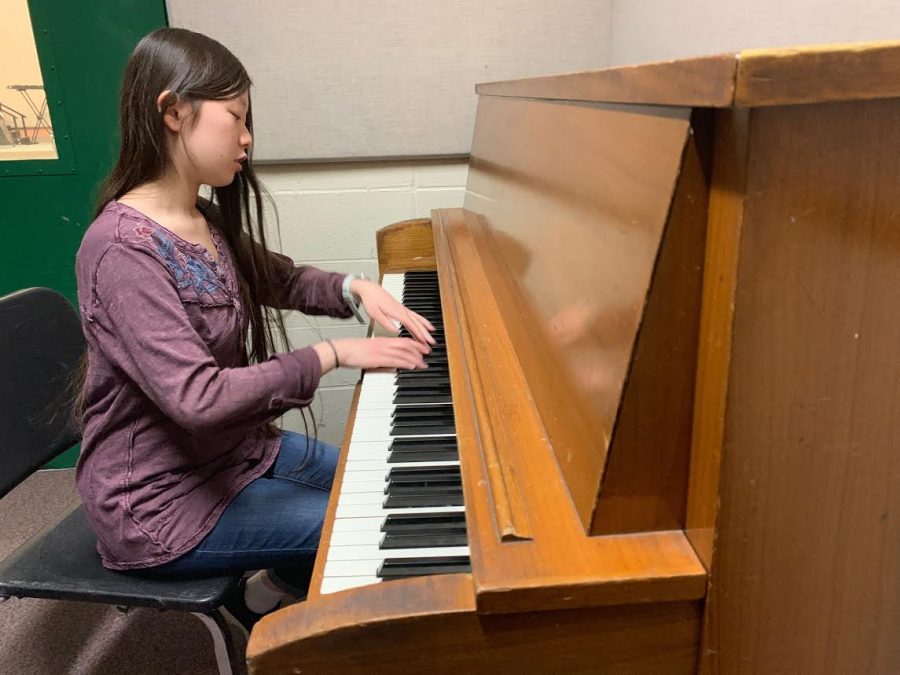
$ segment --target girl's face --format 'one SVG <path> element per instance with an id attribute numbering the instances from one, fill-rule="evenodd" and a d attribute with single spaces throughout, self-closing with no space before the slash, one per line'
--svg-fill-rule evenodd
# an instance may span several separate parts
<path id="1" fill-rule="evenodd" d="M 249 104 L 249 96 L 246 92 L 233 99 L 223 100 L 203 100 L 197 106 L 177 105 L 172 108 L 177 113 L 174 118 L 167 115 L 167 126 L 181 136 L 180 141 L 170 145 L 176 167 L 183 175 L 203 184 L 219 187 L 227 186 L 233 181 L 236 173 L 240 171 L 252 141 L 251 136 L 246 126 L 246 120 Z"/>

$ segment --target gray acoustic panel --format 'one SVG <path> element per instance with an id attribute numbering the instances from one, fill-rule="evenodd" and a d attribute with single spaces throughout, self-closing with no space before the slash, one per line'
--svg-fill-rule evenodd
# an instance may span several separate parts
<path id="1" fill-rule="evenodd" d="M 603 68 L 608 61 L 611 0 L 374 0 L 268 0 L 264 2 L 167 0 L 170 25 L 200 31 L 224 43 L 243 61 L 254 81 L 255 159 L 266 161 L 310 161 L 466 155 L 471 145 L 476 99 L 474 85 L 481 82 Z"/>
<path id="2" fill-rule="evenodd" d="M 866 0 L 862 3 L 843 0 L 721 0 L 695 0 L 677 3 L 666 0 L 614 0 L 610 47 L 610 65 L 624 65 L 759 48 L 788 47 L 816 44 L 887 40 L 900 38 L 900 4 L 895 0 Z"/>

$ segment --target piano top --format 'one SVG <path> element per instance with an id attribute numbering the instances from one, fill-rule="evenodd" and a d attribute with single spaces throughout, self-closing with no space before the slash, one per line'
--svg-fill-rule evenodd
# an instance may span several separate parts
<path id="1" fill-rule="evenodd" d="M 757 49 L 725 54 L 567 74 L 478 84 L 475 89 L 479 95 L 510 96 L 640 104 L 712 107 L 750 107 L 895 97 L 900 96 L 900 40 L 776 49 Z"/>

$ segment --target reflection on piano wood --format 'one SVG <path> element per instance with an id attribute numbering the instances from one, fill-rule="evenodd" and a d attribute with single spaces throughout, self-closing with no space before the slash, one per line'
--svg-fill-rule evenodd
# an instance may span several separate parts
<path id="1" fill-rule="evenodd" d="M 254 673 L 587 672 L 899 672 L 900 658 L 892 637 L 900 619 L 900 539 L 887 528 L 900 503 L 896 481 L 900 318 L 900 192 L 900 46 L 888 43 L 829 49 L 762 51 L 481 86 L 464 209 L 435 210 L 430 219 L 402 222 L 378 232 L 382 283 L 439 324 L 441 343 L 425 372 L 365 374 L 356 393 L 308 600 L 265 617 L 252 633 L 247 656 Z"/>

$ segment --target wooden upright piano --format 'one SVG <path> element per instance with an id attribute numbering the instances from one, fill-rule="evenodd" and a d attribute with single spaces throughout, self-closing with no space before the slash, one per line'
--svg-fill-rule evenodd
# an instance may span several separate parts
<path id="1" fill-rule="evenodd" d="M 900 42 L 756 52 L 479 85 L 479 99 L 464 208 L 435 210 L 430 219 L 401 222 L 377 233 L 383 284 L 440 323 L 443 346 L 420 374 L 366 373 L 356 393 L 309 598 L 263 618 L 250 636 L 248 660 L 252 673 L 744 673 L 900 673 L 900 177 Z"/>

